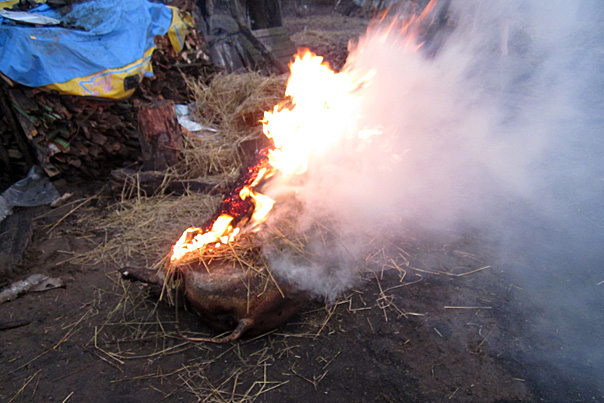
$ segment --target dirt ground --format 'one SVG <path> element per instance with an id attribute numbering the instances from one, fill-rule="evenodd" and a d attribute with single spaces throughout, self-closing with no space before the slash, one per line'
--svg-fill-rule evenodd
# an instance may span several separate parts
<path id="1" fill-rule="evenodd" d="M 41 293 L 30 293 L 0 306 L 0 321 L 26 320 L 28 325 L 0 331 L 0 400 L 10 402 L 54 401 L 59 402 L 173 402 L 177 401 L 354 402 L 456 401 L 557 401 L 582 400 L 577 391 L 565 388 L 567 395 L 557 394 L 564 385 L 549 389 L 540 369 L 518 359 L 527 350 L 535 347 L 535 341 L 522 337 L 530 307 L 518 312 L 518 304 L 510 304 L 516 287 L 478 233 L 454 234 L 445 238 L 419 229 L 415 238 L 394 239 L 384 247 L 384 258 L 402 262 L 397 269 L 382 270 L 378 265 L 335 302 L 309 301 L 300 313 L 269 334 L 221 345 L 188 342 L 179 337 L 174 326 L 204 335 L 214 335 L 192 313 L 175 309 L 148 296 L 141 284 L 124 282 L 117 271 L 121 264 L 102 259 L 90 264 L 75 264 L 71 258 L 93 248 L 111 234 L 89 233 L 80 227 L 79 220 L 93 209 L 102 214 L 108 202 L 104 194 L 72 213 L 74 206 L 97 191 L 101 184 L 91 183 L 84 187 L 64 184 L 59 191 L 75 191 L 74 202 L 58 209 L 36 208 L 34 236 L 17 277 L 33 273 L 44 273 L 65 279 L 66 287 Z M 369 20 L 321 11 L 300 17 L 290 13 L 285 22 L 296 45 L 306 46 L 325 56 L 337 69 L 344 62 L 347 40 L 361 33 Z"/>
<path id="2" fill-rule="evenodd" d="M 67 206 L 50 212 L 40 209 L 34 239 L 24 264 L 28 272 L 39 272 L 64 278 L 65 288 L 29 294 L 0 306 L 3 321 L 27 320 L 29 325 L 2 331 L 0 395 L 3 401 L 62 401 L 135 402 L 166 401 L 384 401 L 532 401 L 535 397 L 526 381 L 526 369 L 507 359 L 511 350 L 524 347 L 506 334 L 519 326 L 507 308 L 511 286 L 503 273 L 474 251 L 481 239 L 463 237 L 449 243 L 426 234 L 415 239 L 396 239 L 386 250 L 387 257 L 406 252 L 409 266 L 366 273 L 363 281 L 332 304 L 310 300 L 300 313 L 270 334 L 223 345 L 186 342 L 175 333 L 175 322 L 188 331 L 214 335 L 189 312 L 175 310 L 164 303 L 156 304 L 140 285 L 121 281 L 116 265 L 101 261 L 97 264 L 77 265 L 69 262 L 70 258 L 102 241 L 102 235 L 79 232 L 77 212 L 64 219 L 55 229 L 48 230 L 71 209 Z"/>

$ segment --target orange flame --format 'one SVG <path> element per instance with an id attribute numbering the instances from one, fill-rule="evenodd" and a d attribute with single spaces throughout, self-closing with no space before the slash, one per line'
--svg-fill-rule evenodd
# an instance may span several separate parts
<path id="1" fill-rule="evenodd" d="M 285 177 L 306 172 L 309 159 L 312 155 L 327 148 L 347 134 L 347 125 L 350 121 L 350 111 L 354 110 L 354 98 L 349 95 L 370 80 L 371 74 L 359 78 L 342 73 L 335 73 L 323 59 L 307 50 L 300 50 L 290 68 L 291 72 L 285 93 L 286 99 L 274 107 L 272 111 L 265 112 L 262 122 L 264 134 L 274 143 L 267 151 L 268 163 L 266 167 L 260 168 L 250 184 L 241 188 L 237 196 L 242 201 L 250 200 L 254 206 L 250 217 L 241 228 L 232 225 L 235 218 L 228 214 L 221 214 L 212 224 L 210 229 L 206 231 L 200 228 L 188 228 L 173 247 L 171 261 L 175 262 L 192 252 L 219 246 L 233 241 L 241 231 L 257 231 L 260 225 L 265 222 L 275 203 L 273 199 L 256 189 L 262 182 L 278 173 Z"/>
<path id="2" fill-rule="evenodd" d="M 226 244 L 238 234 L 238 230 L 235 232 L 230 224 L 233 219 L 231 216 L 223 214 L 218 217 L 214 222 L 210 230 L 204 233 L 201 228 L 190 227 L 181 236 L 174 246 L 171 261 L 179 260 L 188 253 L 204 248 L 206 245 L 224 240 Z"/>
<path id="3" fill-rule="evenodd" d="M 313 155 L 326 149 L 347 135 L 351 126 L 351 111 L 355 110 L 355 97 L 350 94 L 370 81 L 372 72 L 360 77 L 350 74 L 334 72 L 322 58 L 305 49 L 300 49 L 291 67 L 291 73 L 285 94 L 286 100 L 275 106 L 272 111 L 265 112 L 263 122 L 263 133 L 273 141 L 274 147 L 269 152 L 270 164 L 285 175 L 300 174 L 306 171 L 309 159 Z"/>
<path id="4" fill-rule="evenodd" d="M 224 200 L 221 212 L 215 220 L 205 228 L 188 228 L 173 247 L 171 262 L 178 261 L 190 253 L 232 242 L 241 233 L 259 230 L 268 217 L 275 203 L 273 199 L 261 193 L 263 184 L 277 174 L 284 178 L 306 172 L 312 159 L 325 152 L 342 140 L 353 137 L 364 139 L 382 132 L 378 127 L 358 127 L 357 123 L 363 112 L 360 107 L 359 90 L 372 84 L 375 72 L 343 68 L 343 72 L 335 73 L 322 58 L 305 49 L 300 49 L 290 66 L 291 71 L 285 94 L 285 100 L 274 106 L 271 111 L 266 111 L 262 122 L 264 135 L 273 142 L 263 155 L 264 159 L 249 168 L 245 182 Z M 434 23 L 437 0 L 431 0 L 421 12 L 405 17 L 395 16 L 386 24 L 387 10 L 379 21 L 368 29 L 368 34 L 377 39 L 378 44 L 394 37 L 403 47 L 417 50 L 424 45 L 419 38 L 425 38 L 426 28 Z"/>
<path id="5" fill-rule="evenodd" d="M 286 99 L 265 113 L 262 121 L 264 134 L 272 140 L 273 146 L 267 150 L 268 165 L 258 170 L 252 182 L 239 190 L 238 198 L 243 201 L 250 199 L 254 207 L 249 220 L 243 224 L 245 228 L 233 227 L 234 217 L 228 214 L 221 214 L 212 224 L 210 229 L 204 232 L 202 228 L 188 228 L 173 247 L 171 261 L 178 261 L 191 252 L 232 242 L 243 231 L 256 231 L 267 218 L 275 203 L 273 199 L 261 193 L 257 188 L 262 182 L 278 173 L 285 177 L 300 174 L 307 170 L 309 159 L 312 155 L 325 150 L 348 134 L 355 102 L 354 91 L 370 82 L 372 73 L 359 77 L 350 74 L 334 72 L 322 58 L 305 49 L 301 49 L 290 66 L 291 73 L 285 92 Z"/>

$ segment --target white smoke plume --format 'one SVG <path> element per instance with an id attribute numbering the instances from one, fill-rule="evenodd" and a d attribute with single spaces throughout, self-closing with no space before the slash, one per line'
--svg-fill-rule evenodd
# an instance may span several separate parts
<path id="1" fill-rule="evenodd" d="M 348 135 L 323 153 L 313 156 L 303 180 L 297 185 L 276 184 L 267 192 L 276 198 L 279 193 L 294 191 L 305 206 L 308 218 L 329 217 L 337 221 L 341 239 L 316 254 L 329 260 L 299 265 L 280 255 L 273 263 L 274 268 L 303 288 L 332 298 L 352 284 L 354 262 L 364 251 L 359 234 L 375 236 L 386 229 L 404 232 L 408 223 L 438 230 L 473 228 L 483 231 L 501 244 L 501 261 L 512 255 L 524 264 L 509 264 L 509 270 L 528 291 L 549 302 L 535 328 L 560 334 L 574 344 L 585 345 L 586 349 L 573 349 L 575 363 L 588 357 L 596 367 L 604 365 L 602 346 L 596 348 L 594 336 L 578 336 L 603 330 L 604 260 L 604 138 L 603 102 L 604 32 L 604 5 L 595 1 L 453 1 L 446 13 L 446 18 L 435 33 L 423 33 L 426 43 L 418 50 L 406 41 L 407 33 L 384 35 L 382 25 L 375 26 L 354 45 L 341 74 L 358 75 L 374 72 L 373 80 L 350 95 L 356 100 L 348 121 L 340 121 Z M 574 331 L 562 323 L 578 317 Z M 603 384 L 602 374 L 589 378 Z M 577 278 L 569 289 L 569 276 Z M 574 361 L 567 356 L 560 360 Z"/>
<path id="2" fill-rule="evenodd" d="M 580 6 L 574 2 L 507 2 L 486 4 L 476 1 L 453 2 L 448 12 L 449 22 L 418 50 L 405 39 L 414 32 L 385 34 L 379 25 L 370 29 L 353 48 L 341 74 L 361 76 L 369 72 L 374 74 L 370 84 L 351 93 L 355 101 L 347 121 L 338 122 L 346 131 L 344 138 L 321 153 L 312 156 L 301 186 L 287 186 L 286 191 L 295 190 L 311 215 L 332 216 L 354 227 L 345 232 L 355 233 L 359 230 L 379 232 L 384 226 L 404 219 L 414 221 L 428 227 L 447 229 L 459 224 L 499 228 L 512 205 L 531 206 L 544 215 L 557 214 L 558 175 L 568 177 L 577 166 L 556 167 L 550 164 L 552 150 L 565 149 L 577 136 L 561 126 L 561 122 L 578 122 L 589 112 L 576 102 L 577 93 L 589 80 L 571 64 L 577 50 L 569 51 L 569 47 L 575 47 L 579 32 L 575 25 Z M 283 187 L 275 186 L 267 192 L 275 197 Z"/>

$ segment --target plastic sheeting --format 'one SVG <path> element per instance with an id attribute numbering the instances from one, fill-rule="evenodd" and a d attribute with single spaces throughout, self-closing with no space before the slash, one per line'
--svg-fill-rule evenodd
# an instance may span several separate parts
<path id="1" fill-rule="evenodd" d="M 26 177 L 17 182 L 0 194 L 0 223 L 6 217 L 12 213 L 12 207 L 16 206 L 25 207 L 37 206 L 52 203 L 59 199 L 59 195 L 57 191 L 44 173 L 40 167 L 33 166 L 29 171 Z"/>
<path id="2" fill-rule="evenodd" d="M 31 87 L 40 87 L 68 94 L 119 99 L 131 95 L 144 75 L 152 74 L 150 59 L 155 48 L 153 38 L 168 33 L 172 43 L 177 51 L 182 50 L 182 42 L 188 25 L 177 9 L 145 0 L 92 0 L 82 3 L 74 4 L 70 12 L 64 15 L 44 4 L 33 9 L 28 12 L 60 20 L 62 26 L 43 26 L 15 23 L 0 17 L 0 71 L 15 82 Z"/>

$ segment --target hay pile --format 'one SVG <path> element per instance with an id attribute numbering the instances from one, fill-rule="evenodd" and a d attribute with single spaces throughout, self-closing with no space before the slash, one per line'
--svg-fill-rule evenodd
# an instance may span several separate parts
<path id="1" fill-rule="evenodd" d="M 202 249 L 190 252 L 175 262 L 163 261 L 164 275 L 169 289 L 173 286 L 172 280 L 178 277 L 178 273 L 190 266 L 203 267 L 210 272 L 214 262 L 240 268 L 248 275 L 266 277 L 280 290 L 279 280 L 271 273 L 269 259 L 279 256 L 286 256 L 296 262 L 310 262 L 313 258 L 309 243 L 310 237 L 319 237 L 324 240 L 329 239 L 332 235 L 330 229 L 324 224 L 317 222 L 305 230 L 300 229 L 299 218 L 302 206 L 293 195 L 286 200 L 279 200 L 271 214 L 271 219 L 261 225 L 258 231 L 251 231 L 249 227 L 243 227 L 241 232 L 234 241 L 216 246 L 211 244 Z"/>
<path id="2" fill-rule="evenodd" d="M 253 71 L 243 74 L 217 74 L 209 84 L 205 84 L 203 80 L 188 79 L 188 86 L 194 97 L 195 107 L 191 112 L 194 120 L 209 128 L 200 135 L 187 135 L 184 140 L 183 163 L 178 167 L 178 171 L 187 178 L 195 178 L 211 176 L 218 176 L 235 179 L 240 169 L 254 151 L 267 145 L 260 122 L 263 116 L 263 112 L 270 109 L 282 99 L 286 82 L 286 76 L 264 76 Z"/>

